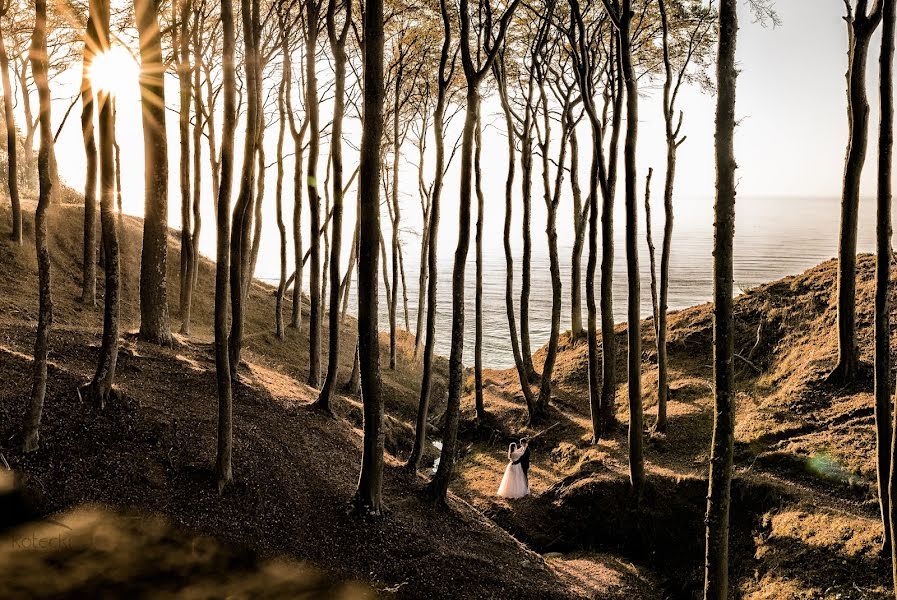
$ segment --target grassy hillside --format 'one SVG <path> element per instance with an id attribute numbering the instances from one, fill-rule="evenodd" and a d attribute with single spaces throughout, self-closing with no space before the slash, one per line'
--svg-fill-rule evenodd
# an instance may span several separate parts
<path id="1" fill-rule="evenodd" d="M 875 477 L 875 442 L 871 368 L 855 386 L 841 389 L 824 383 L 837 358 L 835 287 L 837 264 L 832 260 L 802 274 L 748 290 L 737 298 L 735 306 L 737 362 L 736 479 L 733 485 L 732 528 L 733 596 L 749 598 L 891 598 L 890 558 L 878 556 L 881 532 Z M 493 498 L 488 475 L 502 465 L 495 445 L 523 434 L 526 415 L 515 371 L 487 372 L 487 405 L 493 414 L 495 430 L 489 438 L 474 435 L 456 491 L 539 552 L 577 552 L 594 548 L 619 553 L 658 572 L 667 593 L 689 597 L 699 593 L 702 580 L 704 514 L 712 420 L 712 306 L 702 305 L 673 313 L 670 318 L 671 398 L 667 433 L 645 432 L 648 486 L 639 505 L 629 496 L 627 445 L 626 327 L 618 325 L 618 416 L 622 425 L 613 438 L 590 447 L 586 343 L 562 339 L 553 408 L 541 427 L 561 424 L 536 441 L 535 496 L 511 506 Z M 874 284 L 874 257 L 859 257 L 858 313 L 859 345 L 864 362 L 871 363 Z M 657 375 L 652 322 L 642 322 L 644 402 L 648 429 L 654 422 Z M 536 354 L 537 369 L 544 358 L 544 348 Z"/>

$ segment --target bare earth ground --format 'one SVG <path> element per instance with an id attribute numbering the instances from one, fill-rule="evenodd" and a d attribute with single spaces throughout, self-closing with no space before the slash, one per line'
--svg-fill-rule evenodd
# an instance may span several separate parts
<path id="1" fill-rule="evenodd" d="M 81 209 L 54 207 L 51 226 L 56 317 L 51 335 L 50 372 L 40 451 L 26 457 L 19 451 L 21 418 L 30 388 L 30 361 L 37 310 L 35 261 L 29 217 L 23 250 L 0 243 L 0 451 L 23 480 L 30 499 L 40 512 L 76 520 L 99 511 L 147 514 L 166 523 L 133 536 L 151 542 L 169 527 L 188 541 L 212 535 L 224 556 L 239 556 L 193 569 L 200 584 L 223 563 L 248 574 L 273 596 L 280 588 L 268 583 L 269 561 L 291 565 L 276 572 L 291 582 L 308 562 L 324 571 L 328 585 L 357 579 L 384 596 L 446 598 L 577 598 L 692 597 L 700 588 L 707 464 L 711 424 L 711 310 L 706 304 L 673 314 L 670 325 L 671 399 L 667 434 L 647 434 L 648 484 L 639 503 L 629 495 L 625 426 L 593 448 L 590 444 L 585 343 L 562 339 L 552 408 L 543 422 L 528 428 L 515 371 L 487 371 L 487 423 L 475 424 L 471 396 L 465 399 L 461 438 L 463 456 L 449 511 L 434 510 L 422 493 L 424 478 L 409 478 L 399 468 L 409 449 L 420 372 L 411 359 L 412 339 L 405 337 L 398 371 L 383 370 L 387 405 L 386 518 L 369 524 L 345 515 L 356 480 L 360 455 L 361 413 L 358 397 L 339 397 L 334 420 L 308 408 L 316 394 L 302 383 L 307 371 L 307 337 L 291 329 L 282 343 L 273 334 L 273 299 L 270 288 L 254 285 L 248 316 L 244 376 L 235 389 L 235 485 L 220 497 L 213 484 L 216 406 L 210 324 L 214 273 L 210 262 L 201 264 L 193 337 L 168 350 L 123 337 L 118 377 L 124 400 L 102 410 L 80 403 L 74 389 L 91 375 L 101 334 L 102 309 L 79 305 Z M 736 303 L 739 388 L 732 518 L 732 595 L 748 598 L 888 598 L 890 563 L 878 555 L 880 528 L 875 495 L 874 444 L 871 382 L 840 390 L 822 383 L 835 358 L 834 262 L 745 293 Z M 533 496 L 513 503 L 494 498 L 510 440 L 557 424 L 534 442 Z M 125 217 L 123 331 L 136 330 L 140 221 Z M 872 259 L 863 257 L 858 302 L 861 352 L 871 362 Z M 651 425 L 656 378 L 652 323 L 643 322 L 645 406 Z M 437 437 L 444 405 L 444 362 L 440 361 L 431 412 L 432 434 Z M 354 349 L 351 318 L 345 320 L 340 380 L 348 378 Z M 169 254 L 169 298 L 177 298 L 177 239 L 172 235 Z M 625 381 L 625 327 L 619 327 L 618 381 Z M 625 383 L 617 394 L 620 422 L 627 423 Z M 147 582 L 159 582 L 167 571 L 152 577 L 128 562 Z M 9 214 L 0 210 L 0 235 L 5 237 Z M 0 568 L 0 580 L 14 579 L 20 571 Z"/>

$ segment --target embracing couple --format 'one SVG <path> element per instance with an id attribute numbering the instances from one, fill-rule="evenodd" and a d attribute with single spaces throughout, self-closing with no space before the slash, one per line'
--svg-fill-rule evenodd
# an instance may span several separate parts
<path id="1" fill-rule="evenodd" d="M 505 470 L 504 475 L 497 493 L 501 497 L 512 499 L 520 498 L 529 494 L 528 475 L 530 460 L 529 440 L 523 437 L 519 443 L 511 443 L 508 452 L 509 462 Z"/>

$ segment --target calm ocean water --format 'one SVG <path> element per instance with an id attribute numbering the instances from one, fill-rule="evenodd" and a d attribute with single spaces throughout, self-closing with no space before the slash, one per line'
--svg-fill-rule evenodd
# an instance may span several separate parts
<path id="1" fill-rule="evenodd" d="M 734 276 L 736 292 L 803 271 L 837 255 L 839 200 L 812 198 L 739 198 L 737 207 L 735 271 Z M 670 309 L 679 309 L 710 301 L 712 291 L 712 199 L 686 201 L 676 207 L 670 278 Z M 483 297 L 484 303 L 484 364 L 492 369 L 513 366 L 505 307 L 505 261 L 503 251 L 492 249 L 484 255 Z M 546 343 L 550 331 L 551 289 L 544 231 L 534 228 L 530 325 L 533 350 Z M 452 255 L 456 238 L 440 240 L 445 249 L 439 265 L 437 323 L 437 351 L 445 356 L 449 353 Z M 614 294 L 614 316 L 618 322 L 626 319 L 627 284 L 622 214 L 617 214 Z M 475 262 L 471 246 L 466 281 L 466 326 L 464 364 L 473 363 Z M 415 326 L 417 302 L 417 240 L 407 240 L 404 252 L 409 302 L 409 317 L 412 330 Z M 559 244 L 563 280 L 562 331 L 570 327 L 569 294 L 572 238 L 561 233 Z M 874 199 L 864 199 L 861 206 L 859 233 L 859 252 L 874 251 L 875 229 Z M 644 213 L 640 217 L 641 312 L 643 316 L 651 315 L 649 259 L 644 236 Z M 662 232 L 662 206 L 657 202 L 652 206 L 653 238 L 659 255 Z M 380 319 L 382 329 L 389 323 L 381 282 Z M 519 296 L 520 274 L 519 251 L 515 251 L 515 288 Z M 349 310 L 354 313 L 357 303 L 353 288 Z M 400 299 L 398 323 L 404 325 Z M 587 255 L 583 255 L 583 280 Z"/>

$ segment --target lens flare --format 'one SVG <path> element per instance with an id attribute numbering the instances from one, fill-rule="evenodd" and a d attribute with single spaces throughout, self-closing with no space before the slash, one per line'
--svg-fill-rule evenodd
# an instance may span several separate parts
<path id="1" fill-rule="evenodd" d="M 108 92 L 114 95 L 118 95 L 136 79 L 138 65 L 125 48 L 119 45 L 114 45 L 109 50 L 95 56 L 90 68 L 89 76 L 95 90 Z"/>

